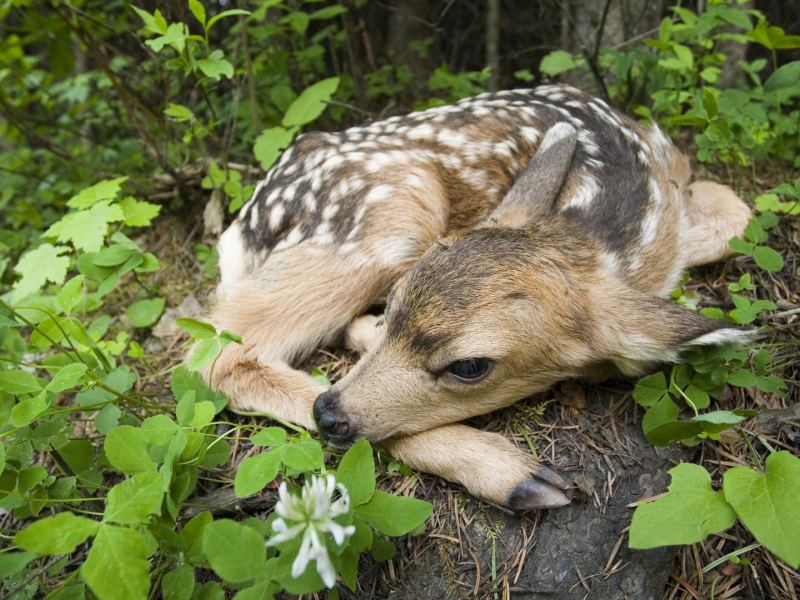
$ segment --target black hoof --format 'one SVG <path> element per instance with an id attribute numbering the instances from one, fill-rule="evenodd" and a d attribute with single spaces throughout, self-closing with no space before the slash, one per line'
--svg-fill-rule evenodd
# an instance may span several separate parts
<path id="1" fill-rule="evenodd" d="M 516 486 L 509 495 L 506 502 L 507 507 L 517 512 L 521 512 L 534 509 L 555 508 L 567 505 L 571 502 L 563 492 L 569 486 L 557 473 L 541 465 L 538 474 Z"/>

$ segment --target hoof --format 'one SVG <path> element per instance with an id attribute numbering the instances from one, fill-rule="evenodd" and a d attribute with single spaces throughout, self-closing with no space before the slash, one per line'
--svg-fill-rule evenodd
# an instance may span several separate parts
<path id="1" fill-rule="evenodd" d="M 558 474 L 541 465 L 538 473 L 515 487 L 509 495 L 505 503 L 507 507 L 516 512 L 521 512 L 534 509 L 555 508 L 567 505 L 570 501 L 562 490 L 568 487 L 565 481 Z"/>

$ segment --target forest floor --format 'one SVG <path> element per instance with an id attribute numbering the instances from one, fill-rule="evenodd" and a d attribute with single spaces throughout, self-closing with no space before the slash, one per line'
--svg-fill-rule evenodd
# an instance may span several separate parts
<path id="1" fill-rule="evenodd" d="M 755 543 L 749 532 L 739 526 L 690 546 L 636 552 L 627 548 L 627 529 L 636 504 L 667 491 L 669 469 L 680 461 L 701 463 L 718 483 L 722 468 L 754 464 L 751 451 L 739 433 L 726 432 L 719 442 L 657 449 L 646 443 L 641 432 L 643 409 L 632 401 L 633 379 L 616 379 L 599 386 L 567 381 L 550 391 L 470 422 L 478 428 L 502 433 L 523 448 L 531 447 L 572 484 L 570 507 L 517 516 L 474 499 L 460 487 L 427 474 L 416 473 L 380 453 L 379 487 L 389 492 L 431 501 L 435 511 L 424 534 L 399 540 L 397 557 L 383 564 L 362 556 L 356 592 L 342 588 L 341 598 L 577 598 L 679 600 L 709 598 L 798 600 L 800 575 L 757 545 L 743 556 L 750 564 L 726 561 L 705 573 L 703 568 L 724 555 Z M 167 308 L 159 338 L 148 329 L 139 329 L 137 341 L 144 346 L 153 373 L 182 362 L 185 351 L 180 330 L 169 325 L 178 316 L 199 317 L 212 306 L 217 272 L 197 260 L 194 245 L 203 241 L 201 209 L 193 219 L 166 215 L 136 240 L 166 265 L 149 283 L 167 297 Z M 744 429 L 767 440 L 773 447 L 797 452 L 800 447 L 800 360 L 798 356 L 799 314 L 757 323 L 764 326 L 756 343 L 771 350 L 777 374 L 790 384 L 785 398 L 751 389 L 729 388 L 717 402 L 720 408 L 758 408 L 759 415 L 742 423 Z M 748 256 L 694 270 L 685 288 L 697 293 L 700 307 L 733 308 L 727 285 L 749 272 L 758 292 L 784 310 L 800 306 L 800 293 L 791 281 L 800 264 L 800 219 L 789 216 L 771 231 L 771 246 L 783 254 L 786 265 L 781 273 L 769 273 L 757 268 Z M 228 485 L 202 480 L 190 502 L 211 506 L 215 513 L 267 517 L 278 494 L 273 486 L 250 499 L 236 499 L 231 484 L 239 463 L 259 450 L 248 442 L 235 442 L 230 462 L 207 474 L 209 480 L 230 481 Z M 335 349 L 322 349 L 305 366 L 320 366 L 334 382 L 356 363 L 356 355 Z M 134 281 L 116 291 L 120 305 L 128 305 L 138 290 Z M 168 379 L 139 380 L 153 394 L 168 393 Z M 265 420 L 230 414 L 232 422 L 265 425 Z M 754 444 L 754 451 L 763 463 L 768 451 L 761 444 Z M 185 516 L 190 517 L 200 509 L 189 508 Z"/>

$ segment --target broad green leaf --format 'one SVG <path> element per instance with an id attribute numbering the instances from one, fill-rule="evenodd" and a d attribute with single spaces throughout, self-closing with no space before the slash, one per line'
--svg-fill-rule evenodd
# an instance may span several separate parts
<path id="1" fill-rule="evenodd" d="M 188 522 L 179 533 L 177 541 L 185 560 L 197 563 L 207 561 L 202 549 L 202 538 L 206 527 L 212 522 L 213 518 L 210 512 L 202 512 Z"/>
<path id="2" fill-rule="evenodd" d="M 363 437 L 345 453 L 336 472 L 336 480 L 345 486 L 349 493 L 352 507 L 358 506 L 369 501 L 375 490 L 375 468 L 372 450 L 368 441 Z"/>
<path id="3" fill-rule="evenodd" d="M 194 411 L 196 392 L 193 390 L 187 390 L 183 395 L 176 408 L 176 417 L 179 424 L 183 426 L 188 426 L 191 422 L 194 416 Z"/>
<path id="4" fill-rule="evenodd" d="M 773 249 L 767 246 L 756 246 L 753 251 L 753 257 L 758 266 L 768 271 L 779 271 L 783 269 L 784 263 L 783 259 L 779 253 Z"/>
<path id="5" fill-rule="evenodd" d="M 386 540 L 381 536 L 375 535 L 373 538 L 373 542 L 371 550 L 371 554 L 374 560 L 380 562 L 392 559 L 396 553 L 396 546 L 392 543 Z"/>
<path id="6" fill-rule="evenodd" d="M 108 233 L 108 225 L 114 222 L 123 221 L 124 213 L 121 207 L 117 205 L 112 205 L 107 201 L 101 201 L 87 210 L 69 213 L 47 230 L 44 235 L 48 237 L 56 237 L 59 242 L 72 242 L 75 248 L 87 252 L 98 252 L 102 247 L 104 239 Z"/>
<path id="7" fill-rule="evenodd" d="M 190 10 L 198 21 L 205 27 L 206 23 L 206 14 L 205 9 L 201 2 L 197 0 L 189 0 L 188 6 Z"/>
<path id="8" fill-rule="evenodd" d="M 191 121 L 194 117 L 192 111 L 188 107 L 181 105 L 170 103 L 167 109 L 163 111 L 165 115 L 169 116 L 179 122 Z"/>
<path id="9" fill-rule="evenodd" d="M 217 337 L 203 340 L 197 345 L 187 364 L 188 368 L 192 370 L 199 370 L 213 362 L 220 352 L 222 347 Z"/>
<path id="10" fill-rule="evenodd" d="M 81 568 L 82 577 L 100 600 L 146 600 L 150 586 L 149 570 L 150 564 L 146 557 L 145 544 L 140 533 L 129 528 L 103 524 L 100 529 L 88 554 L 86 561 Z"/>
<path id="11" fill-rule="evenodd" d="M 724 491 L 726 499 L 759 542 L 795 569 L 800 565 L 800 514 L 797 510 L 797 503 L 800 496 L 800 460 L 787 451 L 779 451 L 767 457 L 765 475 L 760 474 L 747 467 L 736 467 L 727 471 L 724 476 Z"/>
<path id="12" fill-rule="evenodd" d="M 692 384 L 687 387 L 683 392 L 688 399 L 687 403 L 689 403 L 693 406 L 695 410 L 703 409 L 708 407 L 710 403 L 710 399 L 709 394 L 705 391 Z"/>
<path id="13" fill-rule="evenodd" d="M 53 517 L 47 517 L 34 522 L 15 536 L 14 542 L 23 549 L 40 555 L 54 555 L 71 553 L 77 545 L 83 543 L 89 536 L 94 535 L 100 525 L 99 522 L 65 511 Z"/>
<path id="14" fill-rule="evenodd" d="M 313 121 L 322 114 L 326 107 L 325 101 L 330 99 L 339 86 L 339 77 L 333 77 L 321 81 L 304 90 L 298 98 L 294 100 L 287 110 L 282 122 L 283 126 L 287 128 L 304 125 Z"/>
<path id="15" fill-rule="evenodd" d="M 63 287 L 57 296 L 57 300 L 60 307 L 65 314 L 69 315 L 73 308 L 80 302 L 83 297 L 83 292 L 82 287 L 85 276 L 81 274 L 69 280 Z"/>
<path id="16" fill-rule="evenodd" d="M 556 50 L 544 57 L 541 62 L 539 68 L 540 72 L 550 76 L 554 76 L 574 68 L 578 66 L 572 54 L 562 50 Z"/>
<path id="17" fill-rule="evenodd" d="M 47 392 L 43 391 L 35 397 L 20 402 L 14 406 L 11 412 L 11 423 L 16 427 L 21 427 L 29 424 L 32 422 L 48 408 Z"/>
<path id="18" fill-rule="evenodd" d="M 233 342 L 242 345 L 243 343 L 242 338 L 236 334 L 233 333 L 227 330 L 222 330 L 219 335 L 221 340 L 225 340 L 229 342 Z"/>
<path id="19" fill-rule="evenodd" d="M 207 339 L 218 336 L 214 326 L 208 323 L 201 322 L 190 318 L 180 318 L 175 321 L 179 326 L 190 334 L 194 339 L 199 340 Z"/>
<path id="20" fill-rule="evenodd" d="M 134 250 L 122 244 L 115 244 L 108 247 L 104 248 L 96 254 L 92 260 L 93 264 L 97 266 L 110 268 L 121 265 L 127 261 L 133 254 Z"/>
<path id="21" fill-rule="evenodd" d="M 330 19 L 343 13 L 347 12 L 347 8 L 341 5 L 333 5 L 318 10 L 309 14 L 309 20 L 321 20 Z"/>
<path id="22" fill-rule="evenodd" d="M 284 446 L 244 459 L 240 465 L 235 476 L 235 494 L 241 498 L 247 497 L 261 490 L 270 482 L 274 480 L 279 471 L 282 461 Z"/>
<path id="23" fill-rule="evenodd" d="M 196 63 L 202 72 L 208 77 L 212 79 L 219 79 L 223 74 L 230 79 L 233 77 L 234 73 L 233 65 L 225 59 L 221 58 L 209 58 L 198 60 Z"/>
<path id="24" fill-rule="evenodd" d="M 152 15 L 141 9 L 135 6 L 131 5 L 131 7 L 143 20 L 147 29 L 151 32 L 156 34 L 160 33 L 162 34 L 166 32 L 166 26 Z M 156 14 L 160 11 L 156 10 Z"/>
<path id="25" fill-rule="evenodd" d="M 308 441 L 295 444 L 291 444 L 281 447 L 284 451 L 282 460 L 289 467 L 299 471 L 306 471 L 315 470 L 321 468 L 324 462 L 324 457 L 321 445 L 316 441 Z"/>
<path id="26" fill-rule="evenodd" d="M 257 446 L 276 446 L 283 445 L 286 443 L 287 431 L 280 427 L 269 427 L 263 429 L 251 437 L 251 442 Z"/>
<path id="27" fill-rule="evenodd" d="M 148 327 L 154 324 L 158 319 L 163 311 L 165 302 L 164 298 L 157 298 L 141 300 L 136 302 L 127 309 L 126 314 L 131 320 L 136 327 Z"/>
<path id="28" fill-rule="evenodd" d="M 7 552 L 0 554 L 0 579 L 3 579 L 20 571 L 25 568 L 28 564 L 36 558 L 36 554 L 25 552 Z"/>
<path id="29" fill-rule="evenodd" d="M 738 387 L 750 387 L 756 384 L 756 377 L 754 373 L 745 369 L 736 369 L 730 373 L 727 382 Z"/>
<path id="30" fill-rule="evenodd" d="M 731 428 L 742 421 L 745 418 L 730 411 L 719 410 L 698 415 L 692 418 L 692 421 L 698 422 L 703 426 L 703 430 L 707 433 L 719 433 Z"/>
<path id="31" fill-rule="evenodd" d="M 751 254 L 755 248 L 755 244 L 745 241 L 737 237 L 733 237 L 728 243 L 730 248 L 739 253 L 744 254 Z"/>
<path id="32" fill-rule="evenodd" d="M 717 101 L 717 97 L 713 91 L 709 88 L 705 87 L 703 89 L 703 107 L 708 115 L 709 119 L 713 118 L 717 115 L 719 111 Z"/>
<path id="33" fill-rule="evenodd" d="M 200 401 L 208 400 L 215 404 L 217 412 L 221 411 L 227 404 L 227 398 L 223 393 L 214 391 L 205 384 L 200 374 L 189 370 L 184 366 L 180 366 L 172 372 L 171 388 L 174 395 L 178 398 L 183 398 L 187 391 L 192 390 L 196 393 L 195 400 Z"/>
<path id="34" fill-rule="evenodd" d="M 226 463 L 230 457 L 231 447 L 229 443 L 222 439 L 218 439 L 210 444 L 204 457 L 202 463 L 203 469 L 210 470 Z"/>
<path id="35" fill-rule="evenodd" d="M 282 151 L 290 145 L 297 130 L 296 126 L 289 129 L 282 127 L 275 127 L 263 130 L 256 140 L 253 148 L 254 156 L 260 163 L 263 170 L 267 171 L 272 167 L 279 157 Z"/>
<path id="36" fill-rule="evenodd" d="M 421 500 L 391 495 L 377 489 L 368 503 L 354 508 L 355 513 L 365 521 L 386 535 L 399 536 L 410 532 L 422 526 L 432 514 L 432 505 Z"/>
<path id="37" fill-rule="evenodd" d="M 73 363 L 62 367 L 48 384 L 46 389 L 51 392 L 59 393 L 74 387 L 79 384 L 82 377 L 87 370 L 87 366 L 82 363 Z"/>
<path id="38" fill-rule="evenodd" d="M 653 502 L 640 504 L 634 514 L 629 535 L 629 547 L 639 549 L 653 548 L 659 546 L 697 543 L 713 533 L 717 533 L 731 527 L 735 521 L 736 515 L 731 507 L 726 501 L 722 492 L 714 492 L 711 485 L 711 477 L 703 467 L 688 463 L 682 463 L 669 471 L 672 477 L 668 495 Z"/>
<path id="39" fill-rule="evenodd" d="M 133 227 L 141 227 L 150 225 L 152 221 L 160 212 L 162 206 L 144 201 L 138 201 L 131 197 L 127 197 L 118 203 L 124 212 L 124 216 L 123 220 L 124 224 Z"/>
<path id="40" fill-rule="evenodd" d="M 218 21 L 223 18 L 230 16 L 239 15 L 248 15 L 252 14 L 249 11 L 241 9 L 234 9 L 225 11 L 211 18 L 208 22 L 206 26 L 208 30 Z"/>
<path id="41" fill-rule="evenodd" d="M 108 404 L 99 411 L 94 420 L 95 426 L 101 434 L 106 435 L 116 426 L 121 415 L 121 411 L 115 404 Z"/>
<path id="42" fill-rule="evenodd" d="M 800 61 L 793 61 L 778 68 L 767 80 L 764 85 L 764 91 L 770 93 L 793 87 L 797 85 L 800 80 Z"/>
<path id="43" fill-rule="evenodd" d="M 14 272 L 18 273 L 23 277 L 14 286 L 15 298 L 21 299 L 41 289 L 47 281 L 61 285 L 64 280 L 70 264 L 70 258 L 61 255 L 69 251 L 69 247 L 61 246 L 55 246 L 45 243 L 23 255 L 14 268 Z"/>
<path id="44" fill-rule="evenodd" d="M 216 412 L 214 405 L 209 401 L 204 401 L 195 404 L 194 410 L 194 415 L 191 422 L 191 426 L 198 430 L 211 422 Z"/>
<path id="45" fill-rule="evenodd" d="M 663 372 L 660 372 L 644 378 L 640 380 L 635 387 L 633 393 L 634 400 L 640 405 L 648 407 L 655 404 L 667 394 L 667 385 L 665 376 Z"/>
<path id="46" fill-rule="evenodd" d="M 4 370 L 0 371 L 0 389 L 11 394 L 38 393 L 43 389 L 37 380 L 31 373 L 17 369 L 13 370 Z"/>
<path id="47" fill-rule="evenodd" d="M 263 539 L 252 529 L 246 526 L 227 519 L 212 522 L 206 526 L 203 535 L 203 550 L 213 568 L 222 579 L 230 583 L 243 583 L 256 579 L 260 579 L 266 563 L 266 549 Z"/>
<path id="48" fill-rule="evenodd" d="M 129 475 L 157 470 L 155 465 L 147 451 L 147 444 L 142 430 L 128 425 L 121 425 L 110 431 L 105 440 L 104 446 L 107 458 L 115 468 Z"/>
<path id="49" fill-rule="evenodd" d="M 163 480 L 159 474 L 152 472 L 139 474 L 113 487 L 108 494 L 107 503 L 103 520 L 128 525 L 137 525 L 146 519 L 151 514 L 157 511 L 160 506 L 163 493 Z"/>
<path id="50" fill-rule="evenodd" d="M 179 428 L 177 424 L 168 416 L 164 414 L 158 414 L 144 420 L 142 424 L 141 429 L 144 439 L 149 443 L 159 445 L 167 444 Z"/>
<path id="51" fill-rule="evenodd" d="M 195 577 L 194 568 L 188 564 L 184 564 L 179 566 L 165 575 L 162 581 L 162 594 L 164 600 L 190 600 L 195 587 Z"/>
<path id="52" fill-rule="evenodd" d="M 81 210 L 88 208 L 103 200 L 110 200 L 116 197 L 120 190 L 123 183 L 129 178 L 127 177 L 123 177 L 111 180 L 105 180 L 83 190 L 79 193 L 71 198 L 67 203 L 69 207 Z"/>

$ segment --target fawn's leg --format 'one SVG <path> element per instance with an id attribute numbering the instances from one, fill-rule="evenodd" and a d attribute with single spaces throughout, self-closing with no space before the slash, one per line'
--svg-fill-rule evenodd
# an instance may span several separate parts
<path id="1" fill-rule="evenodd" d="M 684 235 L 684 249 L 687 260 L 687 266 L 695 266 L 722 260 L 737 255 L 728 245 L 728 241 L 735 236 L 742 236 L 745 228 L 752 215 L 750 208 L 729 187 L 709 181 L 698 181 L 689 186 L 684 197 L 685 202 L 684 206 L 689 228 Z"/>
<path id="2" fill-rule="evenodd" d="M 218 329 L 227 329 L 241 336 L 244 345 L 229 344 L 215 363 L 212 375 L 210 365 L 202 372 L 206 380 L 212 376 L 211 386 L 227 394 L 234 410 L 272 413 L 307 428 L 315 428 L 311 413 L 314 400 L 325 388 L 313 381 L 307 373 L 290 368 L 290 362 L 326 343 L 380 296 L 394 275 L 379 263 L 357 255 L 344 255 L 311 245 L 305 247 L 301 245 L 270 256 L 262 267 L 245 277 L 222 286 L 220 299 L 211 320 Z"/>
<path id="3" fill-rule="evenodd" d="M 421 433 L 396 438 L 380 444 L 394 456 L 402 460 L 412 467 L 464 485 L 470 494 L 516 511 L 522 511 L 539 508 L 553 508 L 566 505 L 569 501 L 563 492 L 568 486 L 560 476 L 540 463 L 530 454 L 521 450 L 500 434 L 481 431 L 467 426 L 454 424 L 440 427 Z"/>

